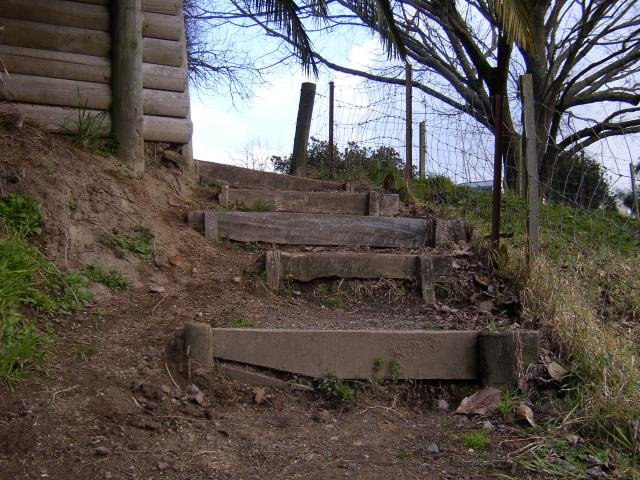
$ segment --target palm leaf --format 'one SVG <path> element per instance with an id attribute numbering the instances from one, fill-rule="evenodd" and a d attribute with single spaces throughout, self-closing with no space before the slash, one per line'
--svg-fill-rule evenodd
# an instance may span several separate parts
<path id="1" fill-rule="evenodd" d="M 307 73 L 311 71 L 317 76 L 318 72 L 317 66 L 313 54 L 313 48 L 312 43 L 305 30 L 302 22 L 298 14 L 300 7 L 296 4 L 294 0 L 247 0 L 248 4 L 259 13 L 263 14 L 266 20 L 273 23 L 278 27 L 284 30 L 292 45 L 296 54 L 300 57 L 301 62 Z M 324 0 L 320 0 L 319 2 L 315 2 L 315 9 L 319 11 L 323 11 Z"/>
<path id="2" fill-rule="evenodd" d="M 406 59 L 406 49 L 400 31 L 394 18 L 393 11 L 390 0 L 351 0 L 358 15 L 369 25 L 376 25 L 376 29 L 379 33 L 384 47 L 389 55 L 396 55 L 403 59 Z"/>
<path id="3" fill-rule="evenodd" d="M 531 51 L 535 50 L 532 2 L 529 0 L 489 0 L 489 5 L 491 9 L 496 15 L 501 25 L 506 36 L 526 50 Z"/>

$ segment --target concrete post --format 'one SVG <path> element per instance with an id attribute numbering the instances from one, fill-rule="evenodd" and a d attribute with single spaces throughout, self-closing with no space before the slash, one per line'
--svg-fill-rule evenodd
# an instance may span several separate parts
<path id="1" fill-rule="evenodd" d="M 431 304 L 435 302 L 434 273 L 433 260 L 433 256 L 418 256 L 417 273 L 418 282 L 420 287 L 423 301 L 427 304 Z"/>
<path id="2" fill-rule="evenodd" d="M 368 216 L 380 216 L 380 212 L 381 196 L 379 192 L 375 191 L 370 191 L 368 201 Z"/>
<path id="3" fill-rule="evenodd" d="M 184 351 L 187 357 L 196 362 L 204 368 L 211 368 L 214 364 L 213 337 L 212 330 L 210 326 L 206 324 L 193 322 L 190 322 L 185 325 L 184 334 Z"/>
<path id="4" fill-rule="evenodd" d="M 210 241 L 214 241 L 218 240 L 219 236 L 218 231 L 218 216 L 216 212 L 210 211 L 204 211 L 204 235 L 206 240 Z"/>

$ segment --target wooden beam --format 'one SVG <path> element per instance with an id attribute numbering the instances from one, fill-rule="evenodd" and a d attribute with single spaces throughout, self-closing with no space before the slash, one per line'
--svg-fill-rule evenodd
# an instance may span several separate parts
<path id="1" fill-rule="evenodd" d="M 78 116 L 82 114 L 95 117 L 99 115 L 103 116 L 99 130 L 102 135 L 107 136 L 111 133 L 111 116 L 109 112 L 94 110 L 80 110 L 76 108 L 8 102 L 0 105 L 0 111 L 11 113 L 23 113 L 28 118 L 50 131 L 58 133 L 77 133 Z M 182 144 L 187 143 L 192 135 L 192 123 L 187 119 L 145 115 L 143 121 L 144 140 Z"/>
<path id="2" fill-rule="evenodd" d="M 0 24 L 5 27 L 4 31 L 0 36 L 0 42 L 6 45 L 79 54 L 109 58 L 111 49 L 111 36 L 106 32 L 70 27 L 64 27 L 29 21 L 0 18 Z M 183 46 L 181 42 L 151 38 L 144 38 L 142 43 L 143 51 L 143 61 L 147 63 L 179 67 L 183 65 Z"/>
<path id="3" fill-rule="evenodd" d="M 143 0 L 143 8 L 145 12 L 150 12 L 168 15 L 177 15 L 181 6 L 180 0 Z M 110 0 L 73 0 L 77 3 L 81 3 L 107 6 Z"/>
<path id="4" fill-rule="evenodd" d="M 270 207 L 272 211 L 285 212 L 339 214 L 348 215 L 368 215 L 370 193 L 326 192 L 306 192 L 286 190 L 271 190 L 229 189 L 227 206 L 242 205 L 251 209 L 252 206 L 259 204 Z M 395 194 L 385 194 L 380 202 L 379 215 L 384 216 L 392 216 L 399 214 L 399 196 Z"/>
<path id="5" fill-rule="evenodd" d="M 110 85 L 102 83 L 85 82 L 17 74 L 13 74 L 0 85 L 0 99 L 8 101 L 39 104 L 46 104 L 71 107 L 81 107 L 90 109 L 105 110 L 112 108 L 112 95 Z M 142 93 L 143 114 L 186 118 L 189 107 L 189 100 L 186 93 L 144 89 Z M 51 96 L 51 90 L 57 93 Z"/>

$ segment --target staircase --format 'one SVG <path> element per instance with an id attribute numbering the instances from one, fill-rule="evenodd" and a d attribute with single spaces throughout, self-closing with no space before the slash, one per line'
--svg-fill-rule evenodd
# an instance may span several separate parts
<path id="1" fill-rule="evenodd" d="M 261 242 L 272 246 L 266 252 L 264 261 L 266 285 L 276 295 L 283 281 L 309 282 L 318 279 L 400 279 L 414 281 L 425 305 L 436 303 L 435 285 L 456 276 L 456 269 L 450 253 L 451 248 L 468 242 L 470 230 L 463 220 L 411 218 L 399 217 L 399 196 L 373 191 L 364 191 L 361 187 L 263 172 L 202 162 L 200 170 L 205 179 L 220 182 L 219 206 L 188 213 L 188 223 L 211 241 L 227 239 L 239 242 Z M 486 383 L 512 383 L 523 370 L 537 359 L 538 337 L 536 332 L 512 332 L 397 330 L 313 330 L 291 329 L 213 328 L 207 324 L 188 323 L 177 338 L 181 351 L 207 369 L 221 363 L 225 374 L 244 382 L 262 385 L 286 384 L 287 378 L 298 375 L 318 378 L 329 374 L 346 379 L 369 379 L 380 375 L 380 360 L 397 366 L 385 374 L 396 379 L 481 380 Z"/>

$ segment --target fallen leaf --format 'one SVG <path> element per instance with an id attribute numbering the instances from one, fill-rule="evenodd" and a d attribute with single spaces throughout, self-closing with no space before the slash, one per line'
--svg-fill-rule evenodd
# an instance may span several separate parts
<path id="1" fill-rule="evenodd" d="M 547 365 L 547 370 L 551 378 L 555 380 L 560 380 L 568 374 L 567 370 L 556 362 L 553 361 Z"/>
<path id="2" fill-rule="evenodd" d="M 260 405 L 264 400 L 267 392 L 266 388 L 262 387 L 255 387 L 254 389 L 253 387 L 254 398 L 254 402 L 258 405 Z"/>
<path id="3" fill-rule="evenodd" d="M 174 266 L 176 267 L 180 267 L 182 265 L 183 261 L 182 257 L 179 255 L 176 255 L 169 257 L 169 263 Z"/>
<path id="4" fill-rule="evenodd" d="M 200 405 L 204 405 L 205 399 L 203 392 L 194 384 L 191 384 L 186 387 L 185 391 L 187 399 L 192 402 L 196 403 Z"/>
<path id="5" fill-rule="evenodd" d="M 516 411 L 516 415 L 527 420 L 527 421 L 531 426 L 535 427 L 537 426 L 535 421 L 534 414 L 531 408 L 527 404 L 522 403 L 518 407 Z"/>
<path id="6" fill-rule="evenodd" d="M 474 282 L 479 286 L 484 288 L 488 288 L 490 284 L 490 280 L 486 277 L 481 275 L 475 274 L 474 273 L 473 278 Z"/>
<path id="7" fill-rule="evenodd" d="M 468 414 L 484 415 L 497 409 L 500 398 L 501 392 L 498 388 L 489 386 L 476 392 L 472 395 L 463 399 L 457 409 L 455 413 Z"/>
<path id="8" fill-rule="evenodd" d="M 482 312 L 491 313 L 495 307 L 495 302 L 492 300 L 482 301 L 478 306 L 478 310 Z"/>

